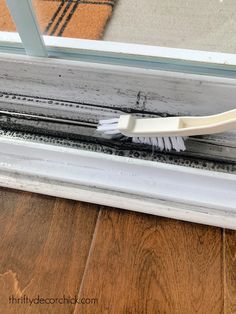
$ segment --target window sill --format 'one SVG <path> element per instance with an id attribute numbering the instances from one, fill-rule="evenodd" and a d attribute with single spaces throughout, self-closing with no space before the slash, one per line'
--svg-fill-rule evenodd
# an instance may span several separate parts
<path id="1" fill-rule="evenodd" d="M 35 143 L 22 140 L 16 140 L 1 136 L 0 141 L 0 185 L 7 187 L 60 197 L 100 204 L 157 215 L 227 228 L 236 229 L 236 196 L 235 192 L 236 186 L 236 176 L 232 175 L 160 163 L 115 156 L 44 144 Z"/>

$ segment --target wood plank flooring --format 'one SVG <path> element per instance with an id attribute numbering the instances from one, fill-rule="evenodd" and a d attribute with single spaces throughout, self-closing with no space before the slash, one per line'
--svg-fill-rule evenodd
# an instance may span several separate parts
<path id="1" fill-rule="evenodd" d="M 76 314 L 85 313 L 126 313 L 175 313 L 188 314 L 195 313 L 226 314 L 236 313 L 236 232 L 228 230 L 184 222 L 105 207 L 1 188 L 0 193 L 0 313 L 72 313 Z M 75 299 L 81 302 L 76 303 Z"/>
<path id="2" fill-rule="evenodd" d="M 223 240 L 224 246 L 224 275 L 225 281 L 224 285 L 225 289 L 225 313 L 236 313 L 236 231 L 228 230 L 224 232 L 224 242 Z"/>

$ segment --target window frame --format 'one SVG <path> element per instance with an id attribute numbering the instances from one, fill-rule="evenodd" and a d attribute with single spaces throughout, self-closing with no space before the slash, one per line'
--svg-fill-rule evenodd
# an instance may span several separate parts
<path id="1" fill-rule="evenodd" d="M 194 74 L 218 76 L 232 78 L 236 78 L 236 54 L 223 53 L 183 49 L 179 49 L 163 47 L 113 42 L 59 37 L 42 35 L 46 51 L 48 57 L 59 59 L 83 61 L 87 62 L 107 64 L 160 70 Z M 0 46 L 1 52 L 13 53 L 32 56 L 29 52 L 25 51 L 24 45 L 18 33 L 14 32 L 0 32 Z M 34 56 L 38 54 L 35 52 Z"/>
<path id="2" fill-rule="evenodd" d="M 41 144 L 21 139 L 16 140 L 10 137 L 0 137 L 0 185 L 35 192 L 85 201 L 179 219 L 229 228 L 236 230 L 235 202 L 236 178 L 235 174 L 226 174 L 216 171 L 208 171 L 186 167 L 121 157 L 116 157 L 101 153 L 93 153 L 77 149 L 57 147 L 45 143 Z M 229 88 L 233 96 L 236 83 L 236 55 L 151 46 L 75 39 L 46 36 L 40 37 L 34 15 L 28 10 L 29 19 L 34 20 L 36 26 L 31 34 L 39 45 L 40 49 L 33 50 L 33 42 L 27 40 L 27 33 L 30 28 L 17 22 L 18 33 L 12 33 L 0 32 L 0 39 L 2 48 L 7 54 L 0 54 L 0 63 L 5 64 L 0 83 L 6 92 L 16 92 L 20 81 L 31 95 L 45 92 L 51 72 L 56 69 L 65 73 L 71 71 L 72 66 L 82 70 L 86 68 L 91 80 L 97 80 L 97 73 L 101 70 L 113 77 L 113 83 L 115 89 L 116 80 L 123 72 L 141 77 L 144 81 L 159 75 L 164 69 L 166 77 L 173 77 L 173 84 L 185 86 L 182 78 L 199 81 L 195 74 L 200 74 L 203 81 L 208 80 L 215 89 Z M 64 82 L 61 87 L 63 92 L 69 97 L 68 82 L 72 78 L 65 75 Z M 183 175 L 177 199 L 170 196 L 176 194 L 174 183 L 181 175 Z M 140 174 L 136 181 L 129 187 L 125 184 L 129 176 L 136 173 Z M 150 183 L 157 187 L 155 194 L 149 195 Z M 117 177 L 124 167 L 130 169 L 121 177 Z M 67 173 L 68 167 L 78 175 L 76 178 Z M 188 198 L 192 191 L 200 191 L 192 198 Z M 30 0 L 20 0 L 27 5 L 29 10 Z M 21 1 L 8 0 L 13 6 Z M 222 103 L 230 106 L 229 100 L 222 99 Z M 93 173 L 85 174 L 89 166 Z M 101 167 L 96 165 L 102 165 L 105 161 L 109 165 Z M 32 58 L 28 56 L 40 56 L 45 58 Z M 50 95 L 56 95 L 56 91 L 51 90 Z M 155 169 L 156 173 L 154 177 L 150 174 Z M 87 161 L 93 159 L 92 163 L 88 166 Z M 138 182 L 142 183 L 142 192 Z M 159 188 L 165 182 L 164 189 Z M 224 206 L 224 199 L 228 200 Z M 10 53 L 16 53 L 13 57 Z M 42 69 L 48 68 L 48 72 Z M 213 100 L 217 103 L 217 97 Z M 45 55 L 45 46 L 47 51 Z"/>
<path id="3" fill-rule="evenodd" d="M 11 0 L 6 0 L 11 14 L 15 23 L 18 33 L 0 32 L 0 44 L 3 51 L 14 53 L 25 53 L 30 56 L 47 57 L 78 60 L 91 62 L 121 65 L 173 71 L 177 71 L 185 73 L 196 73 L 204 75 L 214 75 L 228 77 L 236 77 L 236 54 L 173 48 L 147 45 L 105 41 L 49 36 L 43 36 L 40 32 L 39 27 L 32 4 L 32 0 L 23 0 L 19 1 Z"/>
<path id="4" fill-rule="evenodd" d="M 7 5 L 11 15 L 15 23 L 18 32 L 23 44 L 25 50 L 28 55 L 33 56 L 43 57 L 47 57 L 47 53 L 37 21 L 34 12 L 31 0 L 23 0 L 19 1 L 11 0 L 6 0 Z"/>
<path id="5" fill-rule="evenodd" d="M 39 193 L 85 201 L 167 217 L 228 228 L 236 229 L 235 201 L 236 175 L 182 166 L 172 165 L 163 163 L 109 155 L 104 153 L 94 153 L 80 149 L 50 145 L 20 138 L 16 139 L 11 136 L 0 136 L 0 185 Z M 64 99 L 73 99 L 76 92 L 80 93 L 76 85 L 71 85 L 71 81 L 87 80 L 101 84 L 102 90 L 107 80 L 111 84 L 109 88 L 110 92 L 118 87 L 119 80 L 123 82 L 123 77 L 132 72 L 133 81 L 140 85 L 137 80 L 145 81 L 157 78 L 160 82 L 164 79 L 185 89 L 185 84 L 190 81 L 196 82 L 193 86 L 198 86 L 199 79 L 208 81 L 210 85 L 216 91 L 220 88 L 225 88 L 225 91 L 236 94 L 235 79 L 208 77 L 194 75 L 143 69 L 66 60 L 61 60 L 4 54 L 0 54 L 0 61 L 2 72 L 0 79 L 0 88 L 6 92 L 19 93 L 24 86 L 24 92 L 31 95 L 50 97 L 57 99 L 63 95 Z M 94 94 L 94 101 L 99 98 L 102 103 L 112 98 L 117 103 L 117 95 L 105 94 L 101 89 L 101 95 Z M 127 182 L 132 174 L 136 174 L 132 182 L 128 187 Z M 223 105 L 229 106 L 230 102 L 222 96 Z M 150 195 L 150 186 L 157 188 Z M 26 100 L 21 103 L 26 106 L 30 102 Z M 88 86 L 87 95 L 90 95 L 90 87 Z M 181 176 L 181 184 L 176 184 Z M 55 73 L 55 82 L 51 80 Z M 211 90 L 214 97 L 219 97 Z M 128 95 L 124 100 L 130 101 Z M 61 85 L 57 84 L 62 77 Z M 49 108 L 49 104 L 45 104 L 45 108 Z M 175 199 L 171 195 L 179 195 Z M 188 94 L 182 95 L 188 99 Z M 7 81 L 5 73 L 9 76 Z M 96 79 L 100 74 L 100 80 Z M 178 190 L 177 194 L 175 190 L 176 186 Z M 167 85 L 166 92 L 169 90 Z"/>

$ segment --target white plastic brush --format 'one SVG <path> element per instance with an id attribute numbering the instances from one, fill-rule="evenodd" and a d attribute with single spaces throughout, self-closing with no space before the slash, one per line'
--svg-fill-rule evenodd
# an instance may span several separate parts
<path id="1" fill-rule="evenodd" d="M 197 117 L 191 117 L 187 116 L 179 117 L 155 118 L 137 118 L 130 115 L 123 115 L 118 118 L 104 120 L 100 120 L 97 130 L 107 135 L 114 136 L 121 134 L 127 137 L 131 137 L 134 143 L 147 144 L 157 148 L 162 151 L 164 150 L 169 151 L 173 149 L 179 152 L 186 150 L 184 141 L 189 136 L 193 136 L 219 133 L 231 130 L 236 129 L 236 109 L 229 111 L 223 113 L 209 116 Z"/>

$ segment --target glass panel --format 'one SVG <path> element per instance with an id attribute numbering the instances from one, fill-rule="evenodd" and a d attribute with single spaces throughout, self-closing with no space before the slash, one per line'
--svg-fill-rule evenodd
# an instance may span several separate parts
<path id="1" fill-rule="evenodd" d="M 31 4 L 31 0 L 23 0 L 19 1 L 13 0 L 7 0 L 2 2 L 3 6 L 3 12 L 7 12 L 2 19 L 3 23 L 3 27 L 0 35 L 1 51 L 8 49 L 11 53 L 14 49 L 17 53 L 21 53 L 23 48 L 25 54 L 32 56 L 46 57 L 47 53 L 44 44 L 41 34 L 40 30 L 35 20 L 35 15 Z M 21 49 L 21 52 L 18 51 L 17 48 Z M 16 28 L 18 33 L 14 32 Z M 13 21 L 15 22 L 15 28 L 13 23 Z"/>
<path id="2" fill-rule="evenodd" d="M 103 31 L 108 20 L 111 15 L 114 2 L 113 0 L 95 0 L 91 1 L 63 0 L 32 0 L 42 32 L 47 35 L 70 37 L 74 38 L 95 39 L 101 39 Z"/>
<path id="3" fill-rule="evenodd" d="M 5 0 L 0 0 L 0 31 L 15 32 L 16 32 L 16 28 L 14 23 L 12 19 L 8 8 Z"/>
<path id="4" fill-rule="evenodd" d="M 110 22 L 106 29 L 103 39 L 106 40 L 162 46 L 167 47 L 191 49 L 221 52 L 236 52 L 236 35 L 235 31 L 236 25 L 236 4 L 235 0 L 168 0 L 164 1 L 160 0 L 146 0 L 143 6 L 143 1 L 137 0 L 120 0 L 117 4 Z"/>
<path id="5" fill-rule="evenodd" d="M 168 0 L 164 1 L 160 0 L 146 0 L 145 2 L 140 0 L 85 0 L 81 1 L 73 0 L 33 0 L 34 7 L 43 33 L 48 35 L 61 36 L 76 38 L 99 39 L 128 43 L 145 44 L 176 48 L 182 48 L 231 53 L 236 52 L 236 32 L 234 31 L 236 27 L 236 4 L 235 0 Z"/>

